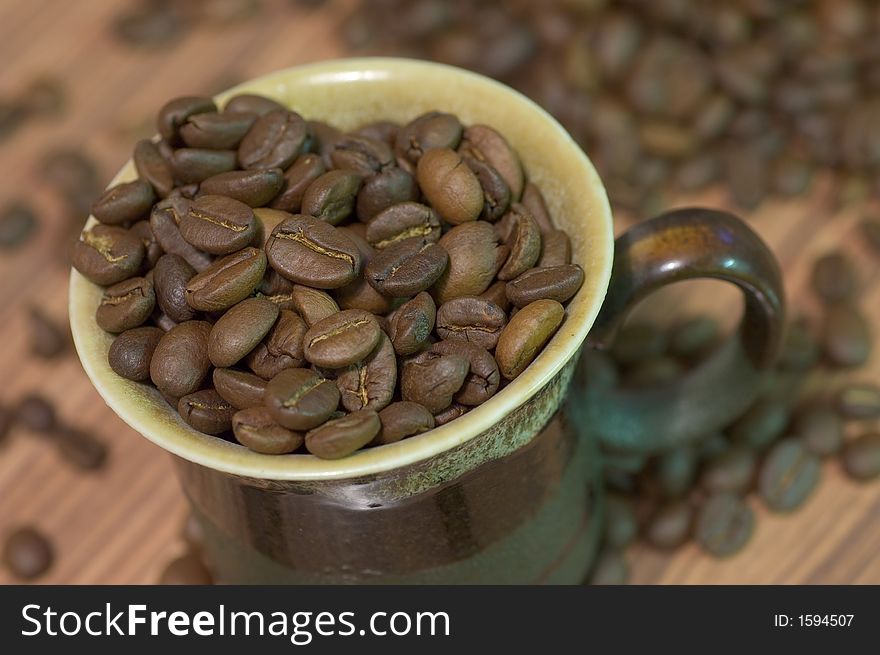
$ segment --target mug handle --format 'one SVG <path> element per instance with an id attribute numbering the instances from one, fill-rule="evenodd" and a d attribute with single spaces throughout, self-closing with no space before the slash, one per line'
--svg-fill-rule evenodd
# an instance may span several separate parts
<path id="1" fill-rule="evenodd" d="M 628 312 L 638 301 L 663 286 L 687 279 L 714 278 L 734 283 L 742 290 L 745 300 L 744 316 L 738 329 L 712 356 L 674 383 L 660 387 L 633 390 L 591 388 L 587 369 L 587 402 L 582 406 L 589 414 L 585 427 L 598 437 L 603 446 L 619 451 L 644 454 L 661 452 L 718 431 L 742 414 L 756 398 L 763 373 L 774 363 L 781 345 L 785 316 L 784 290 L 779 266 L 772 252 L 754 231 L 740 219 L 727 212 L 701 208 L 688 208 L 667 212 L 636 226 L 617 239 L 609 291 L 585 345 L 605 349 Z"/>

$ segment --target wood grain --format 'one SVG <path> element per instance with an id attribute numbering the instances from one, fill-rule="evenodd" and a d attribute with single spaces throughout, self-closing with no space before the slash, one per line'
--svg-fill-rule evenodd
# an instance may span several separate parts
<path id="1" fill-rule="evenodd" d="M 0 1 L 0 97 L 18 93 L 34 75 L 45 74 L 65 79 L 69 108 L 60 121 L 34 120 L 0 144 L 0 205 L 22 195 L 30 198 L 42 217 L 41 230 L 26 250 L 0 255 L 0 403 L 9 404 L 36 388 L 54 400 L 63 419 L 92 432 L 111 446 L 110 464 L 98 474 L 83 475 L 62 462 L 49 442 L 17 432 L 0 447 L 0 536 L 19 524 L 34 523 L 51 537 L 59 556 L 43 583 L 151 583 L 166 561 L 184 548 L 178 534 L 187 509 L 167 456 L 127 427 L 106 408 L 72 355 L 46 362 L 28 357 L 27 304 L 38 303 L 61 322 L 66 318 L 67 271 L 63 245 L 71 229 L 57 198 L 45 189 L 36 170 L 44 152 L 58 146 L 82 147 L 98 160 L 105 180 L 125 161 L 136 138 L 152 133 L 152 116 L 165 100 L 177 94 L 217 91 L 235 81 L 291 65 L 345 54 L 336 29 L 352 8 L 354 0 L 329 1 L 321 11 L 302 10 L 283 0 L 266 1 L 262 15 L 233 26 L 198 25 L 180 42 L 154 50 L 134 50 L 114 39 L 109 25 L 124 3 L 107 1 L 75 3 L 60 0 Z M 692 545 L 668 555 L 639 545 L 629 555 L 636 583 L 880 583 L 880 484 L 859 485 L 845 479 L 835 461 L 825 465 L 823 485 L 803 509 L 790 516 L 767 514 L 756 500 L 757 532 L 745 552 L 728 560 L 711 560 Z M 865 286 L 864 306 L 880 326 L 880 267 L 859 242 L 856 229 L 864 207 L 833 211 L 829 199 L 834 191 L 828 181 L 816 185 L 809 199 L 767 203 L 749 220 L 775 250 L 786 272 L 787 290 L 792 303 L 816 314 L 805 291 L 811 257 L 842 244 L 861 268 Z M 646 303 L 644 311 L 669 316 L 708 310 L 733 320 L 740 299 L 717 283 L 683 284 Z M 681 200 L 681 204 L 726 205 L 718 191 Z M 878 380 L 880 361 L 876 355 L 859 376 Z M 0 584 L 12 581 L 7 571 L 0 569 Z"/>

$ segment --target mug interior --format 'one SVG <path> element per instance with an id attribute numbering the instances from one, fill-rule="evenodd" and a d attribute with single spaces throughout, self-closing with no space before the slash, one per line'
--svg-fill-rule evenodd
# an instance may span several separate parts
<path id="1" fill-rule="evenodd" d="M 364 58 L 337 60 L 279 71 L 237 86 L 217 96 L 218 106 L 237 93 L 254 93 L 271 97 L 310 119 L 323 120 L 345 131 L 381 119 L 404 123 L 431 109 L 456 114 L 465 125 L 484 123 L 494 127 L 507 138 L 520 157 L 529 180 L 540 187 L 556 226 L 566 231 L 572 240 L 572 261 L 584 267 L 585 281 L 579 293 L 568 303 L 565 322 L 533 363 L 501 392 L 455 421 L 393 444 L 363 450 L 341 460 L 322 460 L 310 455 L 264 455 L 250 451 L 243 446 L 197 432 L 185 423 L 153 387 L 119 378 L 110 368 L 106 356 L 114 337 L 99 328 L 94 317 L 103 291 L 72 269 L 70 288 L 70 321 L 75 344 L 86 373 L 108 405 L 131 427 L 172 454 L 211 468 L 243 476 L 279 480 L 338 479 L 378 473 L 422 461 L 472 439 L 532 397 L 577 353 L 600 309 L 609 282 L 613 252 L 612 218 L 605 190 L 590 160 L 562 127 L 538 105 L 512 89 L 483 76 L 445 65 L 404 59 Z M 111 186 L 138 177 L 130 160 L 111 182 Z"/>

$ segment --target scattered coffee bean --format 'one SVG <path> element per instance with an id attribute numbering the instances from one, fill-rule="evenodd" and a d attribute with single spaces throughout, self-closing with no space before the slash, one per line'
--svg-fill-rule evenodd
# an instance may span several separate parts
<path id="1" fill-rule="evenodd" d="M 31 208 L 21 202 L 15 202 L 5 206 L 0 212 L 0 249 L 11 250 L 19 247 L 29 239 L 37 228 L 37 220 Z"/>
<path id="2" fill-rule="evenodd" d="M 632 322 L 621 327 L 614 340 L 611 348 L 611 352 L 615 360 L 620 364 L 631 365 L 643 360 L 663 354 L 668 344 L 667 337 L 660 328 L 651 324 L 640 322 Z"/>
<path id="3" fill-rule="evenodd" d="M 823 347 L 826 357 L 835 365 L 843 367 L 856 367 L 865 363 L 870 355 L 871 347 L 871 340 L 870 329 L 864 316 L 858 308 L 850 304 L 840 304 L 828 309 L 824 328 Z"/>
<path id="4" fill-rule="evenodd" d="M 11 573 L 19 579 L 31 580 L 39 577 L 48 571 L 53 562 L 54 557 L 53 548 L 47 538 L 38 529 L 31 527 L 21 527 L 10 533 L 6 538 L 3 550 L 3 561 Z"/>
<path id="5" fill-rule="evenodd" d="M 872 480 L 880 476 L 880 432 L 870 432 L 862 435 L 846 443 L 843 450 L 842 459 L 844 469 L 851 478 L 860 481 Z"/>
<path id="6" fill-rule="evenodd" d="M 836 410 L 844 419 L 871 419 L 880 418 L 880 387 L 869 383 L 849 384 L 838 392 L 836 399 Z"/>
<path id="7" fill-rule="evenodd" d="M 856 291 L 857 283 L 855 271 L 850 260 L 842 252 L 834 252 L 821 257 L 814 262 L 811 281 L 813 289 L 820 299 L 827 303 L 836 303 L 851 299 Z"/>
<path id="8" fill-rule="evenodd" d="M 48 434 L 52 432 L 57 424 L 56 414 L 54 406 L 43 396 L 32 392 L 21 399 L 15 411 L 16 421 L 26 429 L 36 434 Z"/>
<path id="9" fill-rule="evenodd" d="M 729 428 L 728 433 L 734 442 L 745 444 L 754 448 L 765 448 L 780 438 L 789 421 L 789 410 L 785 403 L 778 399 L 769 397 L 759 399 Z"/>
<path id="10" fill-rule="evenodd" d="M 727 557 L 739 551 L 751 537 L 754 529 L 754 513 L 744 500 L 732 493 L 722 492 L 708 497 L 699 509 L 696 517 L 695 536 L 698 543 L 707 553 L 716 557 Z"/>
<path id="11" fill-rule="evenodd" d="M 84 471 L 91 471 L 99 469 L 104 465 L 107 457 L 107 448 L 105 444 L 85 431 L 67 426 L 63 426 L 55 432 L 56 443 L 63 458 L 69 463 Z"/>
<path id="12" fill-rule="evenodd" d="M 702 358 L 720 341 L 720 328 L 716 320 L 707 316 L 702 316 L 687 320 L 677 325 L 669 333 L 669 347 L 670 353 L 677 357 L 690 361 L 694 361 Z"/>
<path id="13" fill-rule="evenodd" d="M 668 550 L 676 548 L 684 544 L 690 537 L 693 521 L 693 510 L 689 502 L 685 500 L 679 500 L 670 502 L 659 507 L 649 520 L 645 529 L 645 539 L 653 546 L 660 549 Z"/>
<path id="14" fill-rule="evenodd" d="M 655 472 L 661 493 L 668 498 L 674 498 L 682 496 L 687 493 L 693 485 L 694 480 L 696 476 L 697 458 L 693 450 L 687 447 L 683 447 L 662 454 L 657 459 Z"/>
<path id="15" fill-rule="evenodd" d="M 70 340 L 68 331 L 59 325 L 38 307 L 32 306 L 28 309 L 31 352 L 38 357 L 49 359 L 56 357 L 66 350 Z"/>
<path id="16" fill-rule="evenodd" d="M 787 439 L 777 443 L 768 454 L 760 470 L 758 480 L 758 489 L 761 497 L 771 510 L 784 512 L 791 511 L 801 505 L 817 486 L 821 472 L 821 463 L 819 458 L 807 450 L 803 442 L 796 439 Z"/>
<path id="17" fill-rule="evenodd" d="M 750 489 L 754 481 L 757 459 L 754 451 L 747 447 L 739 445 L 726 449 L 714 456 L 705 464 L 701 477 L 701 485 L 710 493 L 745 493 Z"/>

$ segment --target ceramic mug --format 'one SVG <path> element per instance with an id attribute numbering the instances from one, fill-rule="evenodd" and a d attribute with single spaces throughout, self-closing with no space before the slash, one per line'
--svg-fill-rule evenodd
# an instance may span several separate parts
<path id="1" fill-rule="evenodd" d="M 457 420 L 401 442 L 363 450 L 341 460 L 327 461 L 308 455 L 268 456 L 192 430 L 152 387 L 124 380 L 113 373 L 106 360 L 112 336 L 99 329 L 94 318 L 102 290 L 72 271 L 69 313 L 76 346 L 87 374 L 110 407 L 131 427 L 173 455 L 185 493 L 205 531 L 207 557 L 222 583 L 580 583 L 589 570 L 601 530 L 601 483 L 598 440 L 641 451 L 689 437 L 676 431 L 684 419 L 668 407 L 666 414 L 655 406 L 666 399 L 630 399 L 597 388 L 560 413 L 581 348 L 590 333 L 606 339 L 632 302 L 659 285 L 687 277 L 719 276 L 743 286 L 747 300 L 744 331 L 704 373 L 702 383 L 748 385 L 774 355 L 783 314 L 779 274 L 771 254 L 745 225 L 729 215 L 699 209 L 668 215 L 640 226 L 615 244 L 606 191 L 586 155 L 554 119 L 526 97 L 488 78 L 444 65 L 399 59 L 348 59 L 297 67 L 244 83 L 217 97 L 219 106 L 233 94 L 248 92 L 270 96 L 308 118 L 318 118 L 345 130 L 382 118 L 403 123 L 430 109 L 455 113 L 465 124 L 486 123 L 501 131 L 519 154 L 529 179 L 542 189 L 555 224 L 570 234 L 574 261 L 585 270 L 585 284 L 568 305 L 565 323 L 534 362 L 501 392 Z M 137 177 L 130 161 L 111 184 Z M 707 422 L 722 420 L 739 406 L 713 413 Z M 598 430 L 584 428 L 599 415 Z M 649 408 L 640 421 L 638 402 Z M 609 413 L 600 409 L 608 396 Z"/>

